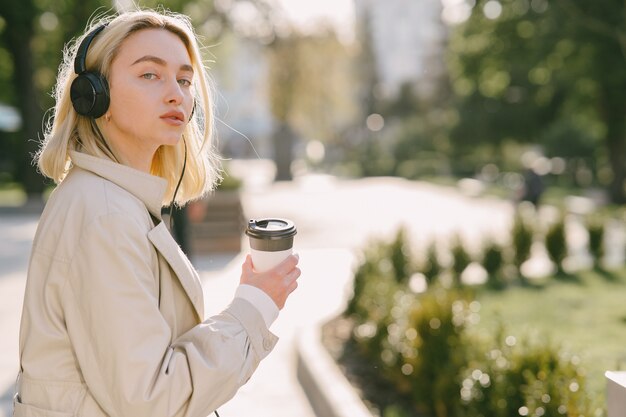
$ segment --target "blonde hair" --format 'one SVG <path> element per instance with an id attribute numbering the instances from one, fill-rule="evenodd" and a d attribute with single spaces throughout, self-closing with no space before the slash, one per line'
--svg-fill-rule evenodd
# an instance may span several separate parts
<path id="1" fill-rule="evenodd" d="M 155 28 L 168 30 L 179 37 L 186 46 L 194 72 L 194 90 L 195 104 L 193 116 L 185 128 L 182 140 L 175 146 L 160 146 L 153 159 L 151 173 L 167 180 L 168 185 L 163 204 L 168 205 L 174 196 L 186 155 L 185 172 L 174 202 L 179 205 L 200 197 L 212 189 L 220 178 L 220 163 L 213 146 L 214 126 L 213 104 L 208 73 L 201 57 L 199 41 L 188 17 L 170 12 L 149 10 L 136 10 L 122 13 L 116 16 L 93 20 L 83 36 L 65 47 L 63 60 L 60 66 L 54 93 L 56 101 L 52 122 L 47 124 L 41 148 L 35 157 L 40 171 L 58 184 L 63 181 L 71 166 L 70 150 L 75 150 L 102 158 L 115 159 L 100 132 L 99 125 L 102 121 L 77 114 L 72 105 L 70 95 L 71 82 L 78 76 L 74 73 L 74 62 L 78 47 L 84 38 L 96 27 L 106 24 L 106 28 L 95 37 L 89 48 L 86 61 L 86 69 L 99 71 L 103 76 L 108 78 L 112 63 L 123 41 L 133 33 L 144 29 Z"/>

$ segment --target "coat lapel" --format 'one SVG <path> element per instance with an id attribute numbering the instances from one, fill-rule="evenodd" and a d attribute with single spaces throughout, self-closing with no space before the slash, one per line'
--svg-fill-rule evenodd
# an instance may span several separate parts
<path id="1" fill-rule="evenodd" d="M 204 318 L 204 304 L 202 287 L 197 273 L 167 229 L 164 223 L 162 221 L 148 233 L 148 237 L 157 250 L 160 252 L 173 270 L 193 305 L 201 322 Z"/>

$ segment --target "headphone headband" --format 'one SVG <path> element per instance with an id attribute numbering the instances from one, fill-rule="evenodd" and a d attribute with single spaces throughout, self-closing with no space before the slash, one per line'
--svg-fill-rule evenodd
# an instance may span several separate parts
<path id="1" fill-rule="evenodd" d="M 97 27 L 86 36 L 81 43 L 78 48 L 74 64 L 74 70 L 76 74 L 80 74 L 87 71 L 86 66 L 86 60 L 87 52 L 93 40 L 100 32 L 106 28 L 108 24 L 106 23 Z"/>

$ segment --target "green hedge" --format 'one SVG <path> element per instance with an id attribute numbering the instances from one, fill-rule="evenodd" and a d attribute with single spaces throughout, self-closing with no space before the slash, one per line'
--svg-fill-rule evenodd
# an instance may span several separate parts
<path id="1" fill-rule="evenodd" d="M 584 391 L 586 378 L 575 360 L 565 358 L 558 349 L 550 345 L 533 345 L 506 335 L 504 328 L 490 340 L 482 340 L 468 330 L 468 324 L 478 319 L 471 288 L 463 287 L 444 288 L 440 283 L 432 283 L 424 293 L 411 292 L 413 261 L 407 248 L 404 233 L 399 233 L 393 243 L 375 242 L 367 248 L 355 273 L 354 292 L 345 314 L 354 322 L 353 339 L 364 356 L 397 391 L 410 398 L 411 409 L 401 409 L 397 406 L 383 411 L 383 416 L 483 417 L 539 416 L 552 417 L 591 415 Z M 494 269 L 500 262 L 492 261 Z"/>

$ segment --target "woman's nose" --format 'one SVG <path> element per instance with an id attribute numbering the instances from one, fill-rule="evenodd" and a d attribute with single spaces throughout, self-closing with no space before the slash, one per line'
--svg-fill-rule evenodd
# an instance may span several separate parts
<path id="1" fill-rule="evenodd" d="M 167 83 L 167 87 L 165 97 L 165 101 L 169 103 L 180 104 L 184 101 L 184 94 L 181 86 L 175 78 L 173 81 Z"/>

